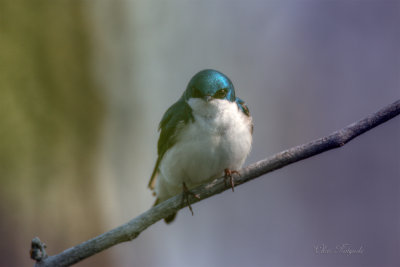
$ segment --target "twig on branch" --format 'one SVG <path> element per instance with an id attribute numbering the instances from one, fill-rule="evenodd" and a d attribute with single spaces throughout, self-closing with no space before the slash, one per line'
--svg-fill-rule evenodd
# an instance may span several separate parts
<path id="1" fill-rule="evenodd" d="M 187 202 L 182 202 L 182 194 L 171 198 L 148 210 L 125 224 L 111 230 L 96 237 L 66 250 L 56 255 L 51 256 L 47 256 L 44 249 L 45 245 L 37 238 L 33 239 L 31 253 L 36 261 L 35 267 L 60 266 L 69 266 L 104 250 L 119 243 L 133 240 L 144 230 L 156 222 L 170 215 L 187 206 Z M 400 114 L 400 99 L 375 113 L 327 136 L 289 149 L 276 154 L 270 157 L 250 165 L 239 171 L 241 175 L 234 175 L 234 182 L 236 186 L 249 181 L 262 175 L 290 164 L 335 148 L 342 146 L 354 138 Z M 190 190 L 200 198 L 189 197 L 192 204 L 222 192 L 230 188 L 225 185 L 225 179 L 221 177 L 209 183 L 200 186 L 192 190 Z"/>

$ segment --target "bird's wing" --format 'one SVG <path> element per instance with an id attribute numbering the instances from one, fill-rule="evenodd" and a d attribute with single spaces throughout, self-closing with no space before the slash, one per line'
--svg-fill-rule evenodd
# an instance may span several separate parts
<path id="1" fill-rule="evenodd" d="M 148 185 L 149 189 L 154 189 L 155 184 L 159 165 L 164 155 L 176 142 L 181 129 L 191 120 L 194 121 L 191 107 L 182 99 L 180 99 L 166 111 L 159 125 L 160 136 L 158 142 L 158 157 L 153 171 Z"/>
<path id="2" fill-rule="evenodd" d="M 238 97 L 236 97 L 236 102 L 239 108 L 245 115 L 250 116 L 250 113 L 248 108 L 244 101 Z"/>
<path id="3" fill-rule="evenodd" d="M 238 107 L 246 116 L 250 117 L 250 113 L 249 109 L 243 100 L 238 97 L 236 97 L 236 101 L 235 102 L 237 103 Z M 251 121 L 251 127 L 250 129 L 252 135 L 253 133 L 253 124 Z"/>

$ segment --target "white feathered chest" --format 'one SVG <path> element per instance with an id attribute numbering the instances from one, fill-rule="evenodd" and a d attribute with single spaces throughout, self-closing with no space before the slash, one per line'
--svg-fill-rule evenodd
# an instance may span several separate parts
<path id="1" fill-rule="evenodd" d="M 238 107 L 236 103 L 217 99 L 207 102 L 198 98 L 191 98 L 187 102 L 192 109 L 192 113 L 194 121 L 182 126 L 175 145 L 166 152 L 159 166 L 159 173 L 155 190 L 158 197 L 163 200 L 181 192 L 183 181 L 190 188 L 223 175 L 224 169 L 237 170 L 242 166 L 251 148 L 252 138 L 252 124 L 251 117 L 246 116 Z"/>

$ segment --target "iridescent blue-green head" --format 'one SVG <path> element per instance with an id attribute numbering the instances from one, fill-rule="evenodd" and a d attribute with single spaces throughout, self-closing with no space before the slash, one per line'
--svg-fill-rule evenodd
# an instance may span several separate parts
<path id="1" fill-rule="evenodd" d="M 233 84 L 227 76 L 220 72 L 215 70 L 210 69 L 206 69 L 199 72 L 193 76 L 189 83 L 183 96 L 184 99 L 187 100 L 191 98 L 199 98 L 203 99 L 208 102 L 214 99 L 225 99 L 231 102 L 234 102 L 236 98 Z"/>

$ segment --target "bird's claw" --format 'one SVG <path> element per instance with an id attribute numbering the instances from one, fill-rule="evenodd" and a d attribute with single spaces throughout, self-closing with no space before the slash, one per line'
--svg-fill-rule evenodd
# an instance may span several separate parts
<path id="1" fill-rule="evenodd" d="M 235 185 L 234 180 L 232 174 L 236 174 L 240 176 L 240 173 L 239 172 L 235 170 L 231 170 L 227 168 L 224 170 L 225 174 L 225 185 L 226 183 L 226 179 L 230 178 L 230 185 L 232 189 L 232 192 L 234 192 L 234 189 Z"/>
<path id="2" fill-rule="evenodd" d="M 195 194 L 189 190 L 184 181 L 183 183 L 183 193 L 182 202 L 182 206 L 184 206 L 185 202 L 184 204 L 185 200 L 188 206 L 188 207 L 192 214 L 193 217 L 194 213 L 189 200 L 189 195 L 190 195 L 197 199 L 200 199 L 200 196 L 197 194 Z"/>

